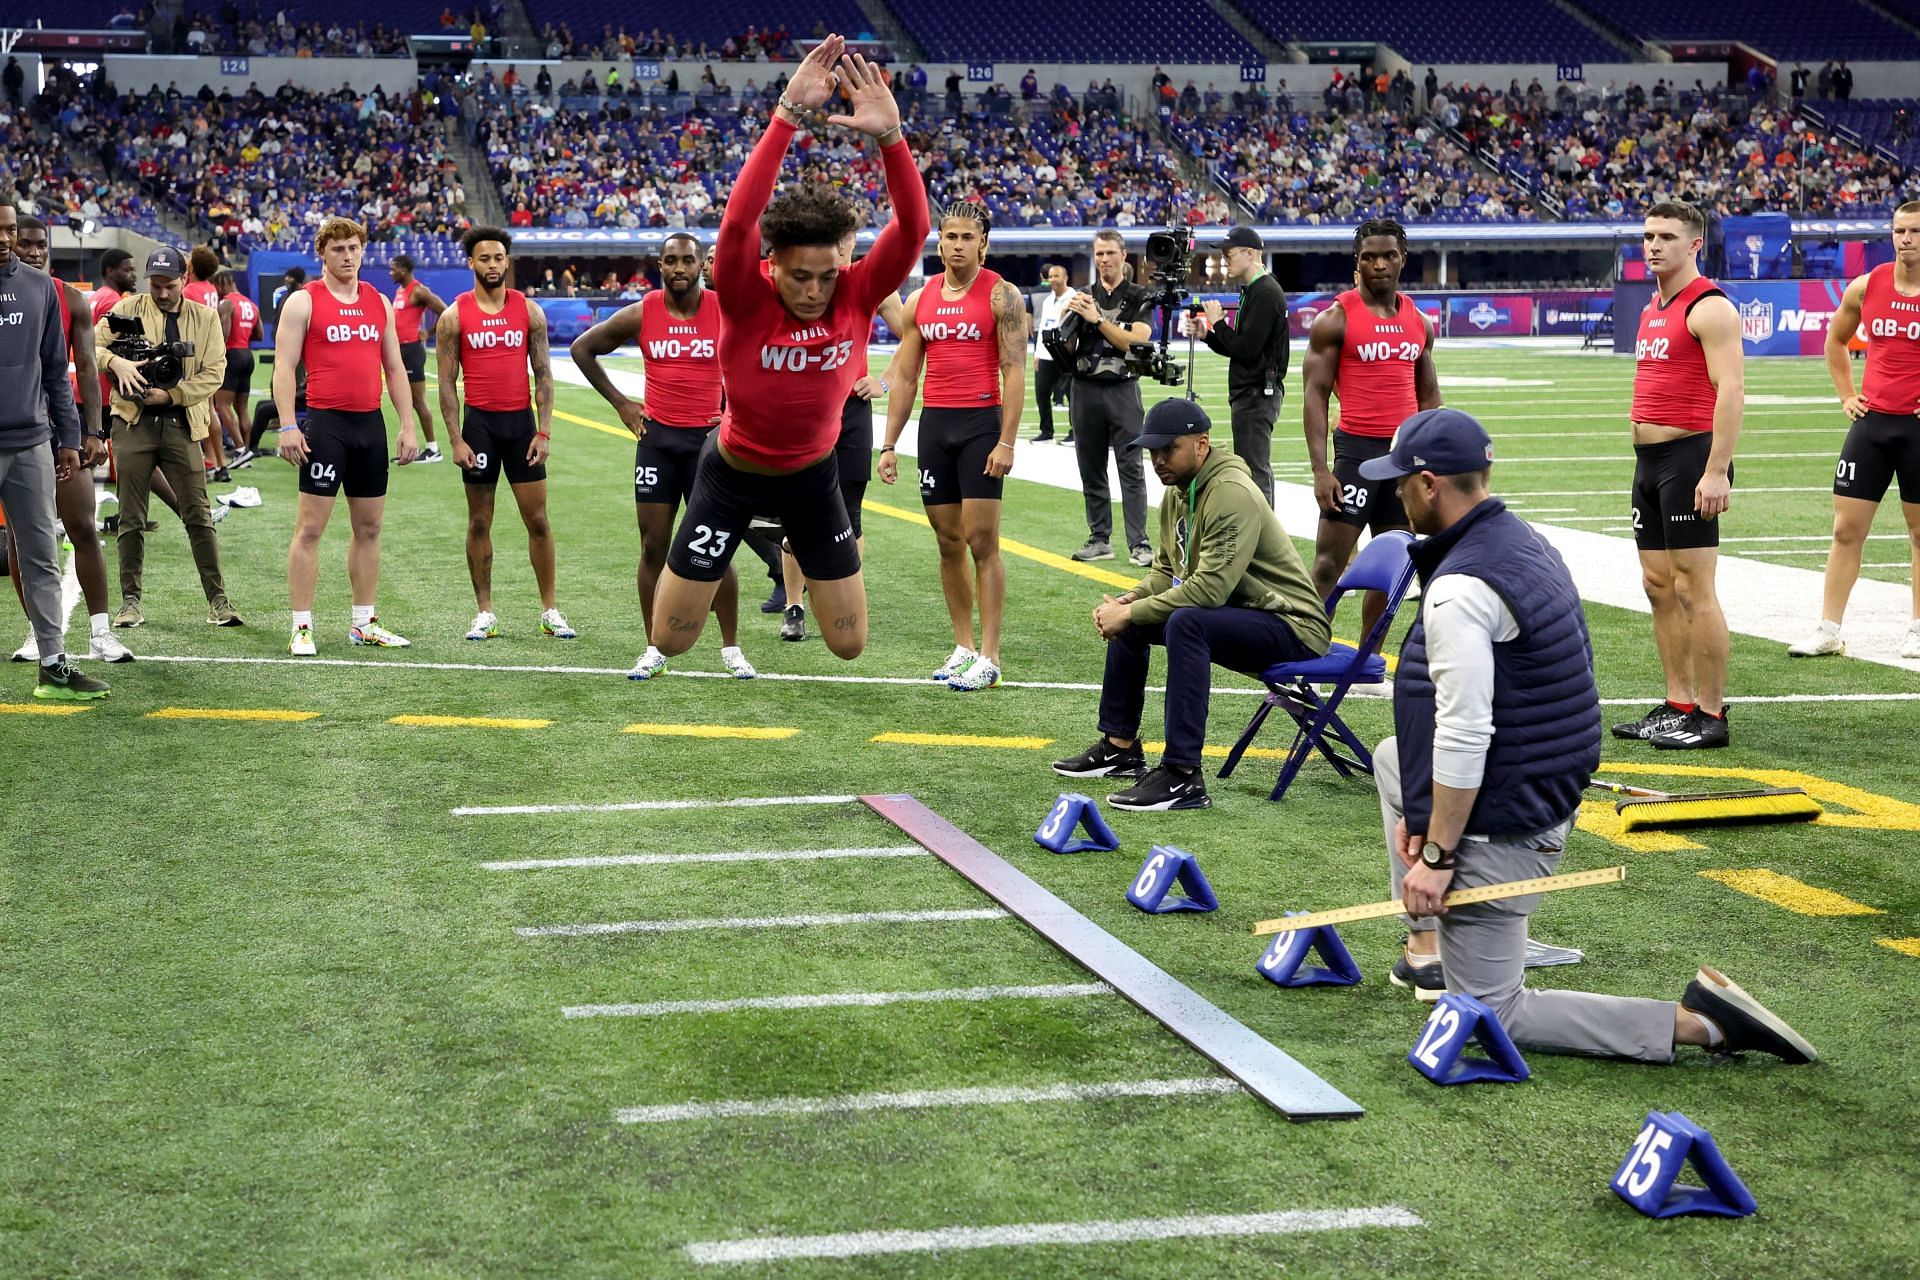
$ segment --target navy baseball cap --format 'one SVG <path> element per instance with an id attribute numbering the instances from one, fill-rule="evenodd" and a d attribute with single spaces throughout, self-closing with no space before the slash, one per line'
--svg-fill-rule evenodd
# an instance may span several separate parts
<path id="1" fill-rule="evenodd" d="M 1362 462 L 1358 470 L 1368 480 L 1387 481 L 1425 470 L 1437 475 L 1465 474 L 1482 470 L 1492 465 L 1494 454 L 1491 438 L 1480 421 L 1462 410 L 1442 407 L 1419 412 L 1406 419 L 1396 431 L 1389 454 Z"/>
<path id="2" fill-rule="evenodd" d="M 146 262 L 145 275 L 149 277 L 160 276 L 178 278 L 186 275 L 186 265 L 184 257 L 175 249 L 167 247 L 161 247 L 152 252 Z"/>
<path id="3" fill-rule="evenodd" d="M 1149 450 L 1167 447 L 1183 436 L 1209 434 L 1211 427 L 1210 418 L 1196 402 L 1182 398 L 1168 398 L 1154 405 L 1145 416 L 1143 432 L 1135 444 Z"/>

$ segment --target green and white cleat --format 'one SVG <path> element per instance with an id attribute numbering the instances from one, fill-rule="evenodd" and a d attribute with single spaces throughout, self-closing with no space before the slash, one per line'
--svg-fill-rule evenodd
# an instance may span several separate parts
<path id="1" fill-rule="evenodd" d="M 577 637 L 577 632 L 557 608 L 550 608 L 543 612 L 540 619 L 541 632 L 546 636 L 558 639 L 573 639 Z"/>
<path id="2" fill-rule="evenodd" d="M 497 616 L 492 612 L 483 610 L 476 615 L 464 637 L 467 641 L 482 641 L 497 638 L 499 634 Z"/>
<path id="3" fill-rule="evenodd" d="M 292 629 L 289 647 L 289 652 L 294 656 L 314 656 L 317 652 L 312 627 L 304 624 L 296 626 Z"/>
<path id="4" fill-rule="evenodd" d="M 721 660 L 728 673 L 737 679 L 748 680 L 756 678 L 758 674 L 757 670 L 746 657 L 739 646 L 728 646 L 721 649 Z"/>
<path id="5" fill-rule="evenodd" d="M 979 655 L 965 645 L 956 645 L 946 661 L 931 674 L 934 681 L 945 682 L 950 680 L 968 667 Z"/>
<path id="6" fill-rule="evenodd" d="M 998 665 L 983 655 L 976 655 L 973 661 L 961 671 L 951 676 L 946 682 L 949 689 L 958 692 L 980 691 L 996 687 L 1000 682 L 1002 673 Z"/>
<path id="7" fill-rule="evenodd" d="M 353 644 L 363 646 L 402 648 L 410 647 L 409 640 L 380 626 L 375 618 L 370 618 L 366 623 L 350 627 L 349 638 Z"/>
<path id="8" fill-rule="evenodd" d="M 636 681 L 649 680 L 663 673 L 666 666 L 666 657 L 651 645 L 636 661 L 633 667 L 628 673 L 628 679 Z"/>

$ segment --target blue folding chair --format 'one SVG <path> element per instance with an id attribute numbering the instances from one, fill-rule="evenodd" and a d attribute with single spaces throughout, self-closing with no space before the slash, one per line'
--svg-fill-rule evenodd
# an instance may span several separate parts
<path id="1" fill-rule="evenodd" d="M 1386 607 L 1358 648 L 1336 641 L 1323 658 L 1273 664 L 1259 675 L 1269 691 L 1220 768 L 1218 777 L 1228 778 L 1274 708 L 1285 710 L 1296 723 L 1296 734 L 1269 799 L 1280 800 L 1305 761 L 1316 748 L 1343 777 L 1373 773 L 1372 755 L 1338 715 L 1338 708 L 1352 684 L 1381 682 L 1386 676 L 1385 660 L 1380 652 L 1401 602 L 1412 584 L 1415 571 L 1409 555 L 1413 535 L 1402 531 L 1391 531 L 1373 537 L 1340 578 L 1325 606 L 1330 620 L 1342 596 L 1349 592 L 1375 590 L 1386 593 Z M 1324 696 L 1314 686 L 1332 686 Z"/>

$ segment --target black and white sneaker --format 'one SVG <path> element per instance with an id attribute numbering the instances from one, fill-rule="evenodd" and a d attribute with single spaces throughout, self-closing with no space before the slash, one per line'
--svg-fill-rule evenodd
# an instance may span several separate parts
<path id="1" fill-rule="evenodd" d="M 1689 713 L 1675 725 L 1649 736 L 1648 740 L 1655 748 L 1665 750 L 1690 750 L 1723 748 L 1729 745 L 1730 740 L 1727 710 L 1724 706 L 1721 716 L 1713 716 L 1697 709 Z"/>
<path id="2" fill-rule="evenodd" d="M 1702 965 L 1680 1000 L 1681 1007 L 1710 1020 L 1719 1028 L 1725 1040 L 1710 1051 L 1729 1055 L 1754 1050 L 1772 1055 L 1792 1064 L 1807 1064 L 1817 1060 L 1817 1050 L 1785 1022 L 1716 969 Z"/>
<path id="3" fill-rule="evenodd" d="M 1148 771 L 1142 749 L 1138 743 L 1126 748 L 1114 746 L 1104 735 L 1092 747 L 1073 757 L 1053 762 L 1051 767 L 1059 775 L 1076 778 L 1111 777 L 1139 778 Z"/>
<path id="4" fill-rule="evenodd" d="M 1664 700 L 1636 721 L 1613 724 L 1611 731 L 1616 738 L 1627 740 L 1648 740 L 1655 734 L 1676 726 L 1682 722 L 1689 713 L 1680 711 Z"/>
<path id="5" fill-rule="evenodd" d="M 1436 1002 L 1446 990 L 1441 960 L 1437 955 L 1417 964 L 1410 958 L 1403 939 L 1402 951 L 1389 973 L 1389 982 L 1396 987 L 1411 989 L 1418 1000 L 1429 1003 Z"/>
<path id="6" fill-rule="evenodd" d="M 1163 764 L 1149 772 L 1133 786 L 1109 795 L 1109 803 L 1116 808 L 1137 811 L 1161 811 L 1211 808 L 1211 802 L 1199 769 L 1183 774 Z"/>
<path id="7" fill-rule="evenodd" d="M 779 630 L 779 639 L 785 641 L 804 641 L 807 634 L 804 608 L 799 605 L 790 605 L 785 609 L 781 626 Z"/>

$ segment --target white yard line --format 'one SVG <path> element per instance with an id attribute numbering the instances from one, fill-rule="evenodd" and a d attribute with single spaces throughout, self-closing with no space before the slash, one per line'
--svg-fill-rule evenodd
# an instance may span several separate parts
<path id="1" fill-rule="evenodd" d="M 698 918 L 545 925 L 515 928 L 516 935 L 528 938 L 579 937 L 692 931 L 793 928 L 889 923 L 917 923 L 956 922 L 1005 919 L 1008 913 L 996 907 L 971 909 L 808 914 L 773 917 Z"/>
<path id="2" fill-rule="evenodd" d="M 784 1010 L 853 1007 L 875 1007 L 906 1003 L 980 1002 L 1001 999 L 1068 999 L 1110 995 L 1113 989 L 1103 982 L 983 987 L 913 991 L 835 993 L 697 1001 L 676 1001 L 568 1006 L 562 1009 L 567 1019 L 610 1017 L 647 1017 L 756 1010 Z"/>
<path id="3" fill-rule="evenodd" d="M 902 858 L 932 856 L 923 847 L 915 845 L 854 848 L 717 852 L 713 853 L 644 854 L 492 861 L 478 864 L 482 870 L 507 871 L 673 865 L 699 863 L 772 862 L 844 859 Z"/>
<path id="4" fill-rule="evenodd" d="M 975 1087 L 935 1090 L 648 1105 L 617 1109 L 613 1118 L 621 1124 L 649 1124 L 794 1115 L 925 1109 L 1055 1102 L 1081 1102 L 1128 1098 L 1180 1097 L 1198 1095 L 1238 1095 L 1244 1091 L 1237 1081 L 1224 1076 L 1181 1079 L 1140 1080 L 1102 1083 L 1080 1082 L 1038 1086 Z"/>
<path id="5" fill-rule="evenodd" d="M 807 805 L 845 804 L 857 800 L 854 795 L 815 795 L 809 796 L 756 797 L 713 800 L 702 799 L 641 801 L 593 804 L 574 803 L 569 804 L 458 807 L 450 811 L 453 816 L 513 816 L 599 812 L 615 812 Z"/>

